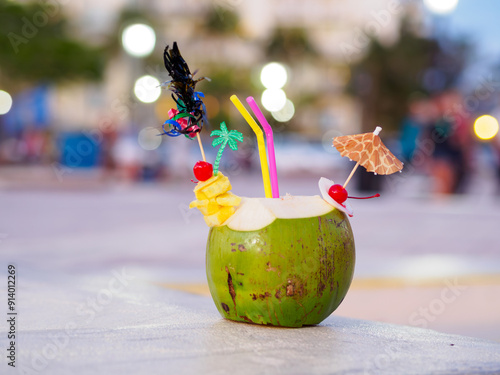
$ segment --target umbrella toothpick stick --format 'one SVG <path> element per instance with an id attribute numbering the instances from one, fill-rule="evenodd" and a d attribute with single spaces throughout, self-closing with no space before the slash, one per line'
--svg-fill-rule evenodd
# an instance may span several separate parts
<path id="1" fill-rule="evenodd" d="M 199 133 L 200 132 L 196 133 L 196 135 L 200 149 L 202 156 L 204 162 L 206 162 L 206 159 L 204 151 L 201 140 Z"/>
<path id="2" fill-rule="evenodd" d="M 344 190 L 345 188 L 353 176 L 357 168 L 359 167 L 360 163 L 359 161 L 358 161 L 352 170 L 346 181 L 343 186 Z"/>
<path id="3" fill-rule="evenodd" d="M 343 186 L 344 190 L 345 188 L 353 176 L 356 170 L 359 166 L 361 161 L 361 158 L 356 164 L 352 170 L 346 181 Z M 378 136 L 382 128 L 377 126 L 373 133 L 373 135 Z"/>

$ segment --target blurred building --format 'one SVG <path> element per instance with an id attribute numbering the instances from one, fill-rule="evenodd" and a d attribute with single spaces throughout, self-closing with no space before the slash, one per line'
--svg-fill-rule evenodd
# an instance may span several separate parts
<path id="1" fill-rule="evenodd" d="M 286 90 L 292 98 L 320 93 L 324 96 L 319 113 L 316 109 L 303 112 L 301 107 L 296 109 L 297 123 L 307 124 L 303 131 L 318 136 L 325 131 L 333 128 L 343 132 L 351 131 L 360 120 L 356 105 L 343 94 L 343 89 L 350 76 L 348 64 L 362 56 L 370 35 L 374 35 L 386 44 L 396 40 L 400 19 L 409 12 L 415 17 L 421 17 L 421 8 L 414 2 L 376 0 L 334 1 L 330 0 L 302 1 L 267 0 L 167 1 L 134 2 L 117 0 L 104 3 L 92 0 L 85 2 L 79 1 L 65 2 L 64 10 L 74 22 L 75 31 L 94 43 L 101 43 L 120 28 L 116 23 L 121 10 L 126 7 L 134 7 L 154 21 L 157 34 L 157 46 L 154 53 L 160 57 L 163 46 L 174 40 L 178 41 L 193 68 L 203 64 L 223 64 L 230 69 L 237 66 L 258 69 L 268 61 L 262 47 L 276 28 L 301 28 L 305 30 L 318 54 L 317 58 L 303 60 L 289 68 L 290 78 Z M 56 128 L 63 129 L 93 128 L 102 116 L 114 117 L 114 121 L 120 124 L 129 123 L 131 113 L 144 105 L 136 104 L 131 88 L 138 75 L 146 74 L 161 74 L 160 81 L 166 77 L 161 61 L 151 65 L 120 52 L 109 63 L 103 87 L 75 84 L 57 88 L 53 93 L 51 101 Z M 240 18 L 239 33 L 231 35 L 216 35 L 205 32 L 203 26 L 205 17 L 211 10 L 218 13 L 223 24 L 226 12 L 235 12 Z M 147 115 L 149 124 L 138 124 L 147 127 L 155 120 L 153 116 Z M 311 118 L 315 118 L 316 126 L 311 126 Z"/>
<path id="2" fill-rule="evenodd" d="M 116 139 L 116 135 L 125 136 L 129 145 L 131 139 L 138 139 L 140 130 L 149 127 L 158 128 L 166 119 L 168 109 L 174 105 L 168 92 L 163 92 L 158 101 L 149 104 L 141 103 L 135 96 L 133 88 L 137 79 L 146 74 L 155 77 L 161 82 L 169 79 L 163 64 L 162 53 L 165 45 L 177 41 L 192 70 L 200 69 L 200 75 L 210 75 L 213 71 L 220 72 L 211 84 L 203 83 L 202 91 L 211 86 L 223 87 L 206 99 L 209 113 L 215 108 L 221 118 L 234 124 L 243 121 L 229 101 L 229 96 L 234 93 L 259 99 L 264 89 L 259 80 L 260 70 L 268 62 L 277 61 L 286 65 L 289 80 L 283 88 L 288 98 L 295 104 L 295 115 L 277 131 L 284 130 L 315 141 L 360 130 L 361 111 L 356 100 L 345 94 L 345 87 L 350 78 L 349 64 L 361 58 L 372 35 L 388 45 L 397 39 L 400 22 L 409 13 L 417 22 L 423 15 L 419 2 L 387 0 L 317 0 L 305 2 L 296 0 L 227 0 L 143 1 L 115 0 L 104 2 L 95 0 L 58 2 L 54 0 L 53 17 L 63 13 L 69 20 L 68 26 L 72 34 L 92 45 L 103 46 L 107 61 L 103 82 L 89 83 L 77 80 L 36 88 L 33 92 L 42 92 L 43 96 L 33 107 L 31 100 L 21 99 L 26 93 L 13 98 L 18 110 L 10 114 L 10 123 L 23 138 L 23 130 L 33 126 L 32 116 L 25 115 L 32 112 L 43 126 L 51 131 L 50 136 L 62 141 L 50 148 L 65 160 L 80 160 L 77 165 L 90 165 L 101 160 L 94 155 L 112 147 L 104 143 Z M 136 21 L 149 23 L 156 33 L 156 46 L 151 55 L 143 58 L 133 57 L 126 53 L 121 45 L 121 34 L 127 25 Z M 92 160 L 83 161 L 86 152 L 64 145 L 85 144 L 86 140 L 90 140 L 98 146 L 92 149 Z M 179 142 L 170 142 L 173 148 L 180 147 Z M 219 80 L 233 80 L 232 86 Z M 247 82 L 241 88 L 233 82 Z M 236 21 L 233 28 L 225 27 Z M 137 141 L 137 148 L 144 143 Z"/>

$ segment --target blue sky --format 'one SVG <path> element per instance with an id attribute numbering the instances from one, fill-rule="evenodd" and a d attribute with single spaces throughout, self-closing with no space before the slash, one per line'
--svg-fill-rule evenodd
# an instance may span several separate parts
<path id="1" fill-rule="evenodd" d="M 454 37 L 464 36 L 473 44 L 475 52 L 471 58 L 473 65 L 469 71 L 470 78 L 475 77 L 487 70 L 489 66 L 500 63 L 500 0 L 459 0 L 457 7 L 452 13 L 442 16 L 434 16 L 433 21 L 438 23 L 439 29 Z"/>
<path id="2" fill-rule="evenodd" d="M 447 23 L 447 27 L 449 31 L 456 35 L 464 34 L 470 36 L 478 45 L 484 53 L 486 52 L 492 55 L 500 56 L 500 0 L 460 0 L 457 7 L 454 12 L 447 16 L 449 19 Z"/>

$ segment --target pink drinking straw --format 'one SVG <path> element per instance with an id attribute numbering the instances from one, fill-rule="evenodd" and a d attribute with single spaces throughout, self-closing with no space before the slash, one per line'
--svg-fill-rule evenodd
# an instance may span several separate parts
<path id="1" fill-rule="evenodd" d="M 279 198 L 279 190 L 278 185 L 276 165 L 274 144 L 273 131 L 257 104 L 253 97 L 249 96 L 246 100 L 255 115 L 263 128 L 266 135 L 270 174 L 272 194 L 272 198 Z"/>

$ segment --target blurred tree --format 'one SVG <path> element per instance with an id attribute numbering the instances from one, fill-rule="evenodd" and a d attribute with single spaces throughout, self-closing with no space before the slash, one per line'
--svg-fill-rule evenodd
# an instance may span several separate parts
<path id="1" fill-rule="evenodd" d="M 251 73 L 248 68 L 233 64 L 220 60 L 216 63 L 212 62 L 202 62 L 203 60 L 198 64 L 199 72 L 197 76 L 204 76 L 209 77 L 210 82 L 203 83 L 200 89 L 205 95 L 213 97 L 217 99 L 217 110 L 212 112 L 208 105 L 207 108 L 209 115 L 210 128 L 216 129 L 221 122 L 232 119 L 231 112 L 233 107 L 229 100 L 230 95 L 235 94 L 240 96 L 245 95 L 252 91 Z M 240 34 L 240 19 L 237 13 L 228 6 L 221 5 L 215 2 L 206 11 L 201 22 L 196 25 L 196 33 L 203 36 L 206 42 L 205 48 L 220 48 L 221 42 L 230 41 Z M 231 121 L 227 124 L 230 128 L 237 129 L 245 134 L 249 134 L 251 131 L 248 126 L 243 126 L 244 122 Z M 215 47 L 211 47 L 213 42 Z"/>
<path id="2" fill-rule="evenodd" d="M 0 77 L 3 86 L 8 88 L 12 92 L 18 91 L 22 86 L 45 81 L 57 82 L 62 80 L 79 78 L 89 80 L 101 80 L 104 64 L 104 56 L 98 48 L 92 47 L 68 35 L 67 22 L 57 2 L 49 3 L 32 3 L 22 4 L 4 0 L 0 0 L 0 53 Z"/>
<path id="3" fill-rule="evenodd" d="M 299 113 L 308 113 L 307 121 L 300 120 L 300 116 L 295 116 L 285 123 L 276 121 L 270 115 L 268 120 L 273 127 L 280 129 L 280 132 L 286 133 L 290 132 L 301 133 L 305 137 L 313 137 L 322 133 L 319 119 L 321 103 L 324 97 L 323 88 L 317 88 L 317 82 L 314 78 L 319 76 L 324 81 L 324 76 L 331 65 L 328 60 L 315 46 L 311 40 L 308 29 L 300 27 L 278 27 L 272 31 L 263 47 L 265 56 L 267 61 L 275 61 L 286 64 L 290 76 L 284 89 L 288 97 L 294 104 L 295 108 L 300 108 Z M 309 81 L 312 75 L 313 81 Z"/>
<path id="4" fill-rule="evenodd" d="M 237 68 L 233 67 L 230 69 L 212 65 L 205 68 L 201 71 L 207 72 L 206 76 L 212 81 L 203 84 L 200 88 L 204 94 L 215 97 L 221 105 L 217 114 L 210 119 L 211 128 L 217 128 L 219 123 L 231 118 L 230 111 L 233 107 L 228 98 L 233 94 L 243 97 L 249 93 L 257 91 L 249 78 L 251 74 L 249 70 L 241 67 Z M 242 121 L 233 123 L 232 121 L 230 126 L 240 131 L 246 135 L 251 134 L 251 129 Z M 210 114 L 210 109 L 207 110 Z"/>
<path id="5" fill-rule="evenodd" d="M 442 41 L 421 37 L 414 31 L 408 20 L 402 20 L 398 42 L 388 46 L 383 46 L 377 39 L 372 38 L 363 58 L 352 66 L 353 73 L 351 81 L 347 88 L 348 92 L 359 97 L 362 108 L 362 130 L 367 132 L 373 130 L 377 124 L 389 129 L 397 130 L 407 112 L 409 100 L 417 93 L 428 95 L 444 91 L 454 86 L 464 68 L 469 50 L 469 46 L 466 42 Z"/>
<path id="6" fill-rule="evenodd" d="M 204 29 L 209 32 L 213 34 L 219 34 L 223 35 L 236 34 L 238 33 L 239 18 L 238 14 L 226 8 L 216 8 L 214 7 L 209 10 L 206 16 L 204 24 Z"/>
<path id="7" fill-rule="evenodd" d="M 316 57 L 318 54 L 311 42 L 305 29 L 301 28 L 278 28 L 273 31 L 270 37 L 265 48 L 265 53 L 269 58 L 290 64 L 302 60 L 307 57 Z"/>

